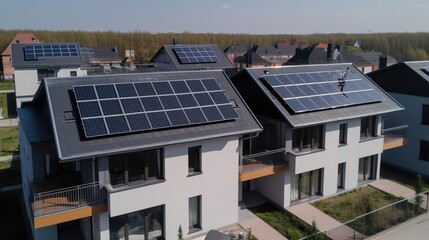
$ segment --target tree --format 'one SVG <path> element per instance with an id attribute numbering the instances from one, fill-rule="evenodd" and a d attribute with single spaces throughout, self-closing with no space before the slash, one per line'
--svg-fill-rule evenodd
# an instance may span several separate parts
<path id="1" fill-rule="evenodd" d="M 178 234 L 178 240 L 183 240 L 183 234 L 182 230 L 181 225 L 179 225 Z"/>
<path id="2" fill-rule="evenodd" d="M 424 184 L 422 178 L 420 174 L 418 174 L 417 177 L 415 188 L 415 192 L 417 196 L 415 197 L 415 201 L 416 211 L 418 211 L 419 210 L 421 205 L 423 202 L 423 196 L 418 194 L 422 193 L 424 190 Z"/>

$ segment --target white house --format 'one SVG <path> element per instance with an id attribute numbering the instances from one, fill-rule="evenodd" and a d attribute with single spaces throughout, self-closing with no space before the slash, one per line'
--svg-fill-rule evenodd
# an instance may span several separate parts
<path id="1" fill-rule="evenodd" d="M 420 174 L 429 178 L 429 61 L 421 61 L 417 62 L 406 62 L 398 63 L 368 74 L 374 81 L 402 105 L 406 110 L 392 116 L 386 117 L 386 127 L 390 128 L 393 126 L 408 126 L 405 133 L 402 128 L 402 134 L 407 134 L 407 144 L 403 147 L 390 150 L 383 153 L 383 162 L 409 172 Z M 397 129 L 397 134 L 401 134 L 401 129 Z"/>
<path id="2" fill-rule="evenodd" d="M 26 212 L 30 222 L 35 240 L 47 239 L 60 240 L 65 236 L 77 239 L 176 239 L 179 226 L 183 229 L 184 237 L 191 237 L 238 221 L 238 180 L 242 140 L 245 136 L 254 135 L 261 131 L 262 127 L 221 70 L 203 71 L 110 75 L 67 78 L 47 78 L 42 81 L 33 101 L 18 109 L 20 120 L 20 143 L 23 189 Z"/>
<path id="3" fill-rule="evenodd" d="M 325 65 L 309 65 L 263 68 L 248 68 L 231 77 L 233 83 L 264 127 L 264 131 L 257 137 L 243 142 L 243 155 L 241 159 L 240 188 L 240 200 L 245 200 L 245 192 L 254 190 L 264 195 L 279 205 L 285 208 L 293 204 L 322 196 L 332 195 L 345 189 L 349 189 L 379 178 L 380 164 L 380 157 L 384 147 L 384 139 L 382 133 L 382 115 L 403 110 L 401 106 L 363 74 L 353 64 L 327 64 Z M 268 165 L 272 165 L 271 169 L 262 168 Z"/>
<path id="4" fill-rule="evenodd" d="M 11 44 L 11 57 L 12 65 L 15 70 L 15 89 L 17 108 L 21 108 L 21 102 L 27 101 L 31 101 L 43 78 L 50 77 L 62 77 L 85 76 L 87 72 L 79 67 L 84 63 L 81 57 L 79 45 L 75 43 L 51 43 L 47 44 L 33 43 L 29 44 Z"/>

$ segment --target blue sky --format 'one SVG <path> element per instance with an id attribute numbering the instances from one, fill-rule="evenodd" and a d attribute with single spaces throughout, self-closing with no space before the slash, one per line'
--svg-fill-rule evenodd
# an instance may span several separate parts
<path id="1" fill-rule="evenodd" d="M 107 30 L 127 32 L 132 31 L 163 32 L 191 32 L 273 34 L 289 34 L 334 33 L 338 32 L 351 33 L 388 32 L 429 32 L 429 0 L 363 0 L 359 1 L 343 0 L 309 0 L 305 1 L 275 0 L 130 0 L 75 0 L 71 1 L 55 0 L 5 0 L 1 2 L 0 29 L 27 29 L 103 31 Z"/>

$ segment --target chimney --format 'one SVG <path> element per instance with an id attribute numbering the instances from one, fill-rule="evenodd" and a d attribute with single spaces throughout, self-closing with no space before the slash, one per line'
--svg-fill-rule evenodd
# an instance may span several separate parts
<path id="1" fill-rule="evenodd" d="M 387 66 L 387 55 L 382 55 L 381 57 L 380 55 L 379 62 L 379 69 L 383 68 Z"/>
<path id="2" fill-rule="evenodd" d="M 332 57 L 332 44 L 329 43 L 327 49 L 327 60 L 330 61 Z"/>
<path id="3" fill-rule="evenodd" d="M 179 38 L 175 37 L 173 37 L 173 45 L 177 45 L 181 43 L 180 42 Z"/>

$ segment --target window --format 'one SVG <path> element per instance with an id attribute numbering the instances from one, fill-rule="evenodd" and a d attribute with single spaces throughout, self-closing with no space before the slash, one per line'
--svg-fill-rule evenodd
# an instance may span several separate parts
<path id="1" fill-rule="evenodd" d="M 110 240 L 130 240 L 134 239 L 149 240 L 159 240 L 164 239 L 164 207 L 162 206 L 155 207 L 139 211 L 110 218 L 109 222 L 110 230 Z"/>
<path id="2" fill-rule="evenodd" d="M 375 137 L 376 135 L 376 118 L 375 116 L 371 116 L 371 117 L 362 118 L 361 121 L 361 130 L 360 134 L 362 140 L 364 138 Z"/>
<path id="3" fill-rule="evenodd" d="M 429 125 L 429 105 L 427 105 L 423 104 L 422 107 L 422 124 Z"/>
<path id="4" fill-rule="evenodd" d="M 292 176 L 291 183 L 291 201 L 304 199 L 309 198 L 313 196 L 321 194 L 321 187 L 322 169 L 312 171 L 308 172 L 299 174 Z"/>
<path id="5" fill-rule="evenodd" d="M 201 168 L 201 146 L 196 146 L 198 147 L 192 147 L 188 148 L 188 171 L 190 174 L 193 173 L 199 173 L 202 171 Z"/>
<path id="6" fill-rule="evenodd" d="M 70 76 L 77 76 L 77 71 L 70 71 Z"/>
<path id="7" fill-rule="evenodd" d="M 339 164 L 338 165 L 337 185 L 337 188 L 340 189 L 344 189 L 345 173 L 345 167 L 346 163 L 341 163 Z"/>
<path id="8" fill-rule="evenodd" d="M 51 77 L 56 77 L 55 75 L 55 71 L 51 69 L 37 69 L 38 78 L 38 82 L 41 82 L 44 78 Z"/>
<path id="9" fill-rule="evenodd" d="M 192 233 L 201 230 L 201 195 L 199 196 L 197 196 L 189 198 L 189 233 Z"/>
<path id="10" fill-rule="evenodd" d="M 347 143 L 347 124 L 340 124 L 339 133 L 339 144 L 342 145 L 348 144 Z"/>
<path id="11" fill-rule="evenodd" d="M 429 161 L 429 141 L 421 140 L 420 141 L 420 150 L 419 159 L 426 161 Z"/>
<path id="12" fill-rule="evenodd" d="M 149 181 L 163 178 L 163 158 L 162 149 L 154 149 L 145 151 L 109 156 L 109 169 L 111 185 L 115 187 L 116 186 L 126 185 L 130 184 L 134 182 L 145 182 Z"/>
<path id="13" fill-rule="evenodd" d="M 377 162 L 377 155 L 371 155 L 373 156 L 364 157 L 359 159 L 358 179 L 359 184 L 360 183 L 365 181 L 372 180 L 376 178 Z"/>
<path id="14" fill-rule="evenodd" d="M 292 143 L 292 147 L 294 151 L 304 151 L 314 149 L 322 148 L 323 146 L 322 142 L 323 130 L 323 125 L 319 125 L 317 126 L 302 128 L 293 130 L 292 135 L 293 140 Z"/>

